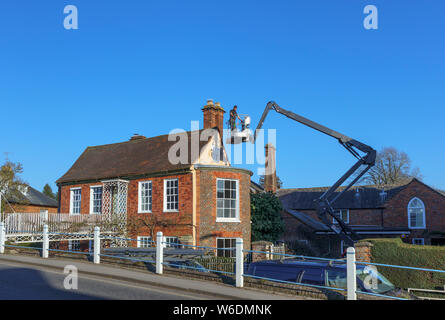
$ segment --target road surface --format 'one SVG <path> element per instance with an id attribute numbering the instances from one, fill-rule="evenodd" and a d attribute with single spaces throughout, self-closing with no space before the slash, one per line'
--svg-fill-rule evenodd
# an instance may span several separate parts
<path id="1" fill-rule="evenodd" d="M 67 300 L 86 299 L 90 300 L 105 299 L 123 299 L 137 300 L 141 299 L 158 300 L 186 300 L 207 299 L 212 297 L 186 292 L 185 292 L 145 285 L 138 285 L 131 283 L 87 275 L 78 274 L 78 290 L 68 290 L 64 288 L 64 280 L 67 275 L 62 271 L 46 270 L 42 268 L 11 262 L 0 261 L 0 300 L 13 299 L 62 299 Z"/>

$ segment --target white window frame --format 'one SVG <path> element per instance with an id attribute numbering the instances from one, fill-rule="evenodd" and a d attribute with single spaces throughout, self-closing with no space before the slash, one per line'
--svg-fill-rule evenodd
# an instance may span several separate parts
<path id="1" fill-rule="evenodd" d="M 424 203 L 421 199 L 417 197 L 413 197 L 409 202 L 407 207 L 408 225 L 409 229 L 425 229 L 426 227 L 426 212 Z M 410 209 L 410 205 L 414 200 L 418 200 L 422 204 L 423 214 L 423 218 L 422 216 L 423 221 L 423 225 L 421 226 L 411 226 L 411 218 Z"/>
<path id="2" fill-rule="evenodd" d="M 412 240 L 412 244 L 417 245 L 424 245 L 424 238 L 413 238 Z M 419 240 L 422 242 L 419 244 L 414 242 L 417 240 Z"/>
<path id="3" fill-rule="evenodd" d="M 170 243 L 180 244 L 179 243 L 179 238 L 174 236 L 164 236 L 163 243 L 164 241 L 164 247 L 169 247 L 174 248 L 176 249 L 180 247 L 179 245 L 171 245 Z M 172 240 L 174 241 L 171 241 Z"/>
<path id="4" fill-rule="evenodd" d="M 224 252 L 223 258 L 224 257 L 226 257 L 226 252 L 231 252 L 230 256 L 228 257 L 234 258 L 236 255 L 236 251 L 235 253 L 236 247 L 236 238 L 230 238 L 232 237 L 227 238 L 221 237 L 217 237 L 216 240 L 216 248 L 219 249 L 218 244 L 218 240 L 234 240 L 234 246 L 230 248 L 234 248 L 233 249 L 232 251 L 226 250 L 216 250 L 216 256 L 219 257 L 218 253 L 220 252 Z"/>
<path id="5" fill-rule="evenodd" d="M 81 245 L 80 240 L 68 240 L 68 250 L 71 251 L 80 251 L 81 249 Z M 78 249 L 73 249 L 73 245 L 76 244 L 78 245 Z"/>
<path id="6" fill-rule="evenodd" d="M 164 179 L 164 193 L 163 206 L 164 212 L 179 212 L 179 179 L 175 178 L 171 179 Z M 177 203 L 178 205 L 178 209 L 167 209 L 167 182 L 169 182 L 170 181 L 177 181 L 177 195 L 178 199 Z"/>
<path id="7" fill-rule="evenodd" d="M 70 188 L 70 207 L 69 211 L 70 215 L 77 215 L 81 214 L 81 206 L 82 196 L 81 187 L 78 187 L 74 188 Z M 74 198 L 73 200 L 74 194 L 75 190 L 76 191 L 79 190 L 80 192 L 79 210 L 79 212 L 74 213 L 73 210 Z"/>
<path id="8" fill-rule="evenodd" d="M 149 190 L 151 191 L 151 195 L 149 197 L 149 207 L 153 208 L 152 207 L 153 203 L 153 185 L 151 180 L 146 180 L 148 181 L 140 181 L 138 184 L 138 213 L 152 213 L 152 209 L 147 210 L 143 210 L 142 207 L 142 185 L 148 183 L 149 185 Z"/>
<path id="9" fill-rule="evenodd" d="M 103 190 L 103 186 L 101 185 L 93 185 L 95 186 L 90 186 L 90 214 L 101 214 L 102 212 L 103 205 L 102 200 Z M 100 212 L 94 212 L 94 189 L 97 188 L 102 188 L 101 197 L 101 208 Z"/>
<path id="10" fill-rule="evenodd" d="M 137 236 L 137 248 L 145 248 L 152 247 L 152 240 L 151 236 Z M 148 241 L 143 243 L 142 242 L 142 241 Z M 142 246 L 140 245 L 143 244 Z"/>
<path id="11" fill-rule="evenodd" d="M 347 214 L 347 218 L 345 222 L 345 220 L 342 220 L 345 224 L 349 224 L 349 209 L 335 209 L 334 212 L 334 214 L 339 211 L 341 212 L 342 211 L 346 210 Z M 337 220 L 334 218 L 332 218 L 334 224 L 338 224 Z M 339 217 L 341 220 L 341 213 Z"/>
<path id="12" fill-rule="evenodd" d="M 216 181 L 216 193 L 215 195 L 216 199 L 215 203 L 216 217 L 216 222 L 234 222 L 239 223 L 240 221 L 240 217 L 239 202 L 240 198 L 239 191 L 239 180 L 237 179 L 233 179 L 217 178 Z M 235 217 L 225 218 L 227 217 L 218 217 L 218 181 L 235 181 L 236 183 L 236 200 L 235 198 L 236 204 L 235 213 Z"/>

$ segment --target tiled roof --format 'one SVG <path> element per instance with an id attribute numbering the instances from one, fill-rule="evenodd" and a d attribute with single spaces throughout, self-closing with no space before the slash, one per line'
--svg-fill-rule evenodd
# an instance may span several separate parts
<path id="1" fill-rule="evenodd" d="M 188 164 L 172 164 L 168 159 L 168 154 L 171 146 L 177 143 L 177 141 L 169 141 L 169 135 L 165 135 L 149 138 L 142 137 L 137 139 L 133 139 L 125 142 L 91 147 L 87 148 L 68 171 L 62 177 L 57 180 L 57 183 L 63 183 L 88 180 L 93 180 L 133 176 L 184 169 L 189 168 L 196 159 L 191 159 L 191 132 L 187 132 L 188 138 Z M 199 150 L 210 141 L 206 141 L 199 141 Z M 197 132 L 200 136 L 202 129 Z"/>
<path id="2" fill-rule="evenodd" d="M 58 207 L 58 202 L 35 189 L 31 187 L 27 187 L 25 192 L 15 193 L 8 201 L 12 203 L 16 203 L 32 205 L 50 207 Z"/>
<path id="3" fill-rule="evenodd" d="M 387 186 L 384 188 L 386 195 L 383 199 L 381 195 L 382 189 L 375 186 L 365 186 L 353 187 L 342 195 L 339 199 L 334 202 L 333 207 L 336 209 L 354 209 L 379 208 L 383 206 L 385 202 L 392 198 L 396 194 L 402 190 L 408 183 L 403 185 L 393 186 Z M 328 187 L 322 187 L 320 188 L 309 188 L 283 189 L 278 191 L 278 195 L 283 205 L 283 207 L 295 210 L 305 210 L 316 209 L 315 200 L 322 196 L 323 193 L 328 190 Z M 337 193 L 341 191 L 344 188 L 341 188 Z"/>

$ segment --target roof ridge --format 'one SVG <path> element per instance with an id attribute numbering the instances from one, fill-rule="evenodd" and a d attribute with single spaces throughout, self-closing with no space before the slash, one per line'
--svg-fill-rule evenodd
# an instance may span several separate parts
<path id="1" fill-rule="evenodd" d="M 94 149 L 104 147 L 129 143 L 134 143 L 143 142 L 151 139 L 160 138 L 166 136 L 168 136 L 172 133 L 167 133 L 169 134 L 165 134 L 152 137 L 146 137 L 133 140 L 129 140 L 120 142 L 105 144 L 93 146 L 89 146 L 84 150 L 90 149 Z M 198 132 L 203 130 L 204 129 L 200 129 L 196 130 L 184 131 L 186 134 L 190 133 L 198 131 Z"/>

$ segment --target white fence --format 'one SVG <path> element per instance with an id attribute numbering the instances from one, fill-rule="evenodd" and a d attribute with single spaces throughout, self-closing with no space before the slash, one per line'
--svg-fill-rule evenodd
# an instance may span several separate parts
<path id="1" fill-rule="evenodd" d="M 102 216 L 100 215 L 80 214 L 76 215 L 57 213 L 50 213 L 46 212 L 34 213 L 16 213 L 6 214 L 4 220 L 6 236 L 11 235 L 20 235 L 38 233 L 43 231 L 43 226 L 47 223 L 50 232 L 91 232 L 95 225 L 100 225 L 102 221 Z"/>

